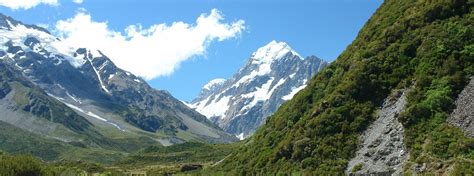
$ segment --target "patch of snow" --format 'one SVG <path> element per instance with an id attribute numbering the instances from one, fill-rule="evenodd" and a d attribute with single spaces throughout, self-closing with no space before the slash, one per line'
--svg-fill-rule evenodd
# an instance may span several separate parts
<path id="1" fill-rule="evenodd" d="M 23 69 L 23 73 L 24 73 L 28 74 L 32 72 L 32 70 L 28 68 L 24 70 Z"/>
<path id="2" fill-rule="evenodd" d="M 135 82 L 141 83 L 142 82 L 138 79 L 134 79 Z"/>
<path id="3" fill-rule="evenodd" d="M 264 101 L 269 100 L 275 90 L 287 80 L 283 79 L 280 79 L 271 89 L 271 86 L 274 80 L 274 78 L 272 78 L 260 87 L 258 87 L 256 91 L 252 92 L 242 95 L 242 97 L 247 98 L 252 98 L 252 101 L 242 108 L 243 110 L 250 109 L 254 106 L 260 101 Z"/>
<path id="4" fill-rule="evenodd" d="M 75 64 L 72 65 L 75 67 L 79 67 L 85 64 L 85 62 L 87 62 L 86 58 L 85 60 L 86 56 L 83 54 L 79 54 L 74 57 L 73 58 Z"/>
<path id="5" fill-rule="evenodd" d="M 100 50 L 93 49 L 91 50 L 89 50 L 89 52 L 92 56 L 92 58 L 102 57 L 103 55 L 98 51 Z"/>
<path id="6" fill-rule="evenodd" d="M 180 99 L 181 102 L 187 106 L 192 109 L 193 109 L 196 107 L 192 104 L 190 104 L 185 101 L 181 101 Z"/>
<path id="7" fill-rule="evenodd" d="M 288 76 L 291 78 L 293 78 L 296 74 L 297 73 L 294 73 Z"/>
<path id="8" fill-rule="evenodd" d="M 60 84 L 56 84 L 58 87 L 64 90 L 66 89 Z"/>
<path id="9" fill-rule="evenodd" d="M 87 111 L 87 115 L 88 115 L 95 118 L 105 122 L 107 122 L 107 120 L 89 111 L 88 113 Z"/>
<path id="10" fill-rule="evenodd" d="M 76 102 L 80 104 L 82 104 L 82 103 L 79 99 L 74 96 L 73 96 L 68 92 L 66 90 L 66 95 L 72 99 Z"/>
<path id="11" fill-rule="evenodd" d="M 239 87 L 241 83 L 242 84 L 248 82 L 254 79 L 258 76 L 262 76 L 267 74 L 271 72 L 271 63 L 264 63 L 260 65 L 259 66 L 256 70 L 254 70 L 249 74 L 244 76 L 236 83 L 231 87 Z"/>
<path id="12" fill-rule="evenodd" d="M 109 80 L 111 79 L 116 75 L 114 74 L 110 74 L 108 78 Z"/>
<path id="13" fill-rule="evenodd" d="M 87 112 L 84 110 L 74 105 L 67 103 L 66 103 L 62 101 L 62 103 L 71 108 L 77 111 L 87 115 L 91 117 L 95 118 L 99 120 L 107 123 L 113 126 L 122 131 L 124 131 L 126 130 L 122 128 L 118 125 L 114 123 L 107 120 L 108 119 L 103 118 L 92 112 L 88 111 Z"/>
<path id="14" fill-rule="evenodd" d="M 282 97 L 283 100 L 287 101 L 292 99 L 294 95 L 306 87 L 306 84 L 301 85 L 303 86 L 297 87 L 295 88 L 294 86 L 292 90 L 289 94 Z"/>
<path id="15" fill-rule="evenodd" d="M 114 123 L 110 122 L 107 122 L 112 125 L 118 129 L 122 131 L 126 131 L 126 130 L 122 128 L 118 125 Z"/>
<path id="16" fill-rule="evenodd" d="M 8 47 L 4 45 L 0 45 L 0 50 L 5 51 L 5 53 L 8 49 Z M 1 39 L 1 38 L 0 37 L 0 39 Z"/>
<path id="17" fill-rule="evenodd" d="M 93 64 L 90 58 L 87 58 L 92 67 L 96 74 L 100 84 L 102 88 L 106 93 L 110 94 L 110 92 L 106 87 L 103 82 L 101 77 L 99 73 Z"/>
<path id="18" fill-rule="evenodd" d="M 280 86 L 285 83 L 286 79 L 280 79 L 277 83 L 277 84 L 273 86 L 273 87 L 267 94 L 268 98 L 266 99 L 269 99 L 275 90 Z"/>
<path id="19" fill-rule="evenodd" d="M 82 113 L 87 114 L 85 111 L 78 107 L 68 103 L 63 102 L 65 105 L 73 109 Z"/>
<path id="20" fill-rule="evenodd" d="M 15 63 L 15 65 L 18 69 L 22 70 L 24 68 L 20 66 L 19 67 L 18 63 Z"/>
<path id="21" fill-rule="evenodd" d="M 208 118 L 216 117 L 222 118 L 229 107 L 229 104 L 230 96 L 227 96 L 223 97 L 218 100 L 214 99 L 212 102 L 207 105 L 203 102 L 205 102 L 209 101 L 210 96 L 204 101 L 198 104 L 195 108 L 196 110 Z M 220 96 L 215 96 L 218 97 Z"/>
<path id="22" fill-rule="evenodd" d="M 241 133 L 238 135 L 235 136 L 240 140 L 244 140 L 245 139 L 244 134 L 245 133 Z"/>
<path id="23" fill-rule="evenodd" d="M 220 78 L 216 78 L 218 79 L 214 79 L 210 81 L 205 85 L 204 84 L 203 89 L 210 90 L 213 86 L 218 85 L 224 84 L 223 83 L 227 80 Z"/>
<path id="24" fill-rule="evenodd" d="M 62 102 L 63 100 L 64 102 L 64 99 L 60 97 L 55 96 L 49 93 L 47 93 L 47 95 L 56 99 Z"/>
<path id="25" fill-rule="evenodd" d="M 98 70 L 100 71 L 103 70 L 104 67 L 108 65 L 109 61 L 107 59 L 99 68 Z"/>

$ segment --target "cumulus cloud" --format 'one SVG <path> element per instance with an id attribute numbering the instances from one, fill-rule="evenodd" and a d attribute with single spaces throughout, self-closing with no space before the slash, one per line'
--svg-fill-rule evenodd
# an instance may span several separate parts
<path id="1" fill-rule="evenodd" d="M 93 49 L 98 49 L 106 55 L 118 66 L 123 69 L 131 72 L 148 80 L 161 76 L 172 74 L 179 66 L 182 62 L 196 56 L 201 56 L 205 54 L 208 46 L 213 42 L 234 38 L 240 35 L 245 28 L 244 20 L 239 20 L 228 23 L 224 22 L 223 14 L 216 9 L 212 9 L 209 14 L 201 14 L 196 20 L 195 24 L 190 24 L 182 22 L 175 22 L 171 24 L 156 24 L 146 28 L 142 27 L 140 24 L 128 26 L 123 32 L 120 32 L 109 29 L 107 22 L 97 22 L 92 20 L 89 13 L 82 11 L 77 12 L 74 17 L 66 20 L 61 20 L 56 23 L 56 32 L 63 41 L 71 45 Z"/>
<path id="2" fill-rule="evenodd" d="M 0 0 L 0 5 L 3 6 L 16 10 L 17 9 L 25 9 L 25 10 L 36 6 L 40 4 L 45 4 L 54 6 L 58 5 L 58 0 Z"/>

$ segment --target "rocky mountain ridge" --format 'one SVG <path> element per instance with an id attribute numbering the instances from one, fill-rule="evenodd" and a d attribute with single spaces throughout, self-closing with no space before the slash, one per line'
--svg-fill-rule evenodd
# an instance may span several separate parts
<path id="1" fill-rule="evenodd" d="M 117 67 L 108 57 L 98 50 L 66 45 L 42 28 L 31 25 L 26 25 L 22 23 L 4 15 L 0 15 L 0 62 L 7 65 L 47 94 L 78 114 L 86 118 L 93 124 L 99 128 L 107 129 L 108 133 L 132 133 L 133 135 L 146 132 L 145 136 L 153 138 L 165 145 L 192 140 L 207 142 L 229 142 L 237 139 L 227 134 L 203 116 L 188 107 L 165 91 L 153 89 L 142 79 Z"/>
<path id="2" fill-rule="evenodd" d="M 242 139 L 251 135 L 260 126 L 265 122 L 266 118 L 272 114 L 284 102 L 291 99 L 297 92 L 305 87 L 308 80 L 327 65 L 326 62 L 314 56 L 303 58 L 285 42 L 272 41 L 254 52 L 243 67 L 228 80 L 218 79 L 210 81 L 202 90 L 198 97 L 192 101 L 190 106 L 210 119 L 228 132 L 237 136 Z"/>

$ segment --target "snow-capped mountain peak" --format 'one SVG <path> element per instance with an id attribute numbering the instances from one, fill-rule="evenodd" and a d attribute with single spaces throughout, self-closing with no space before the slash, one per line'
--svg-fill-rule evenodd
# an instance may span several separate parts
<path id="1" fill-rule="evenodd" d="M 18 25 L 19 24 L 28 28 L 33 29 L 44 32 L 50 34 L 50 32 L 43 28 L 35 25 L 32 25 L 24 24 L 8 16 L 6 16 L 0 13 L 0 29 L 9 30 L 13 29 L 11 28 Z"/>
<path id="2" fill-rule="evenodd" d="M 66 60 L 70 62 L 72 66 L 76 67 L 80 67 L 86 61 L 82 58 L 74 57 L 75 48 L 69 45 L 67 45 L 56 37 L 50 34 L 50 32 L 43 28 L 37 26 L 24 24 L 9 17 L 2 14 L 0 14 L 0 43 L 9 43 L 12 45 L 20 47 L 20 49 L 24 51 L 28 51 L 32 50 L 37 52 L 42 55 L 49 58 L 55 58 L 61 60 Z"/>
<path id="3" fill-rule="evenodd" d="M 305 59 L 298 55 L 287 43 L 283 42 L 272 41 L 254 52 L 243 67 L 229 79 L 225 81 L 220 79 L 210 81 L 201 91 L 198 97 L 191 102 L 190 107 L 196 110 L 210 119 L 228 132 L 237 136 L 242 139 L 251 135 L 258 127 L 264 123 L 266 118 L 274 112 L 281 104 L 290 99 L 299 91 L 305 87 L 308 79 L 309 80 L 328 63 L 314 56 L 308 57 Z"/>
<path id="4" fill-rule="evenodd" d="M 286 43 L 284 42 L 278 42 L 274 40 L 272 41 L 266 45 L 258 49 L 257 50 L 257 51 L 252 54 L 253 63 L 269 63 L 279 59 L 291 52 L 292 54 L 297 56 L 301 59 L 303 58 Z"/>

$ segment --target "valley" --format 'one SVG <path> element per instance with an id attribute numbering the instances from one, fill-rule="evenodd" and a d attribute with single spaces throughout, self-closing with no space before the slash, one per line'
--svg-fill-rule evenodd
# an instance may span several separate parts
<path id="1" fill-rule="evenodd" d="M 242 65 L 234 72 L 228 71 L 228 78 L 210 78 L 197 95 L 189 101 L 178 100 L 171 92 L 153 87 L 153 81 L 116 66 L 115 59 L 98 49 L 72 45 L 45 28 L 24 23 L 0 12 L 0 175 L 146 175 L 412 175 L 474 175 L 474 11 L 474 2 L 470 0 L 400 0 L 385 0 L 360 30 L 355 38 L 335 60 L 326 60 L 311 54 L 304 58 L 285 41 L 271 40 L 247 53 Z M 200 15 L 193 30 L 205 30 L 196 26 L 203 21 L 209 27 L 212 21 L 206 21 L 206 15 Z M 137 32 L 143 29 L 128 27 L 126 32 Z M 141 37 L 149 37 L 153 34 L 142 31 Z M 176 24 L 188 27 L 183 21 Z M 199 65 L 196 60 L 190 65 Z M 224 35 L 216 38 L 224 40 Z"/>

